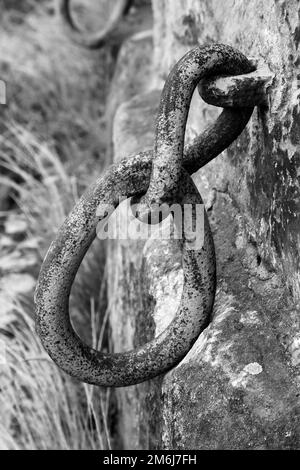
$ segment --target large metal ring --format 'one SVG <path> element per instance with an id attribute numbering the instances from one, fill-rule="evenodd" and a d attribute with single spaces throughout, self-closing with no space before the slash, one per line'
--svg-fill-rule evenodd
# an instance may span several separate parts
<path id="1" fill-rule="evenodd" d="M 71 11 L 71 0 L 59 0 L 59 10 L 62 17 L 68 34 L 74 42 L 80 45 L 91 49 L 103 47 L 107 42 L 115 30 L 122 17 L 126 15 L 130 9 L 131 5 L 133 4 L 133 0 L 114 0 L 116 7 L 113 13 L 104 29 L 98 32 L 91 34 L 84 33 L 79 27 L 74 20 Z"/>
<path id="2" fill-rule="evenodd" d="M 69 314 L 69 296 L 75 276 L 83 258 L 96 235 L 96 227 L 99 220 L 96 216 L 96 211 L 99 204 L 108 204 L 117 207 L 120 198 L 129 197 L 146 192 L 149 184 L 151 171 L 151 153 L 142 153 L 132 158 L 123 160 L 118 166 L 112 166 L 105 175 L 96 181 L 80 200 L 61 228 L 56 239 L 51 245 L 41 269 L 35 297 L 37 331 L 46 350 L 54 361 L 71 376 L 88 383 L 103 386 L 126 386 L 138 383 L 154 377 L 168 370 L 180 361 L 187 353 L 198 336 L 208 323 L 214 300 L 216 276 L 215 258 L 213 241 L 206 215 L 204 226 L 204 245 L 199 251 L 187 249 L 187 241 L 183 239 L 183 255 L 184 285 L 180 304 L 174 319 L 164 332 L 148 343 L 138 349 L 120 354 L 106 354 L 95 350 L 86 345 L 76 334 L 71 324 Z M 190 176 L 183 170 L 181 182 L 174 202 L 182 204 L 202 204 L 201 197 Z"/>

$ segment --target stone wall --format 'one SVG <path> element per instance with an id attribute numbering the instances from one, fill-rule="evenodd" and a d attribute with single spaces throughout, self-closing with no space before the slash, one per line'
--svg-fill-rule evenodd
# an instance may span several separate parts
<path id="1" fill-rule="evenodd" d="M 241 139 L 231 147 L 222 160 L 222 174 L 228 181 L 228 192 L 244 214 L 246 230 L 249 236 L 257 244 L 259 255 L 269 263 L 272 268 L 283 268 L 288 285 L 295 297 L 300 299 L 300 229 L 300 187 L 299 178 L 300 156 L 299 152 L 300 138 L 300 107 L 299 103 L 300 53 L 300 8 L 298 0 L 255 0 L 248 2 L 240 0 L 153 0 L 155 33 L 155 56 L 157 75 L 164 78 L 174 63 L 189 49 L 199 43 L 221 42 L 235 46 L 248 56 L 263 60 L 275 75 L 275 80 L 270 94 L 270 107 L 268 111 L 257 110 Z M 196 118 L 205 124 L 208 106 L 202 106 L 202 113 L 198 110 Z M 213 175 L 212 184 L 216 181 Z"/>
<path id="2" fill-rule="evenodd" d="M 218 286 L 212 321 L 180 364 L 165 375 L 140 385 L 117 390 L 119 409 L 119 427 L 125 449 L 279 449 L 300 448 L 299 413 L 300 360 L 299 269 L 299 135 L 299 94 L 298 90 L 300 21 L 298 1 L 254 0 L 250 2 L 237 0 L 153 0 L 154 26 L 154 66 L 149 68 L 146 84 L 135 88 L 136 96 L 123 94 L 123 104 L 118 108 L 114 122 L 113 139 L 115 160 L 153 146 L 154 122 L 162 83 L 171 67 L 185 52 L 199 43 L 223 42 L 237 47 L 248 56 L 263 60 L 275 76 L 270 92 L 269 109 L 256 109 L 245 131 L 230 148 L 194 176 L 206 204 L 215 241 L 218 273 Z M 173 317 L 181 295 L 182 273 L 178 248 L 167 243 L 148 242 L 111 243 L 109 254 L 109 295 L 111 301 L 111 320 L 112 340 L 115 351 L 121 351 L 135 347 L 159 334 Z M 187 133 L 187 140 L 204 129 L 218 114 L 218 110 L 201 102 L 196 95 L 192 104 Z M 122 49 L 122 76 L 126 77 L 126 50 Z M 145 45 L 136 42 L 136 54 L 142 58 Z M 131 80 L 141 84 L 140 74 L 130 71 Z M 118 76 L 114 85 L 118 88 Z"/>

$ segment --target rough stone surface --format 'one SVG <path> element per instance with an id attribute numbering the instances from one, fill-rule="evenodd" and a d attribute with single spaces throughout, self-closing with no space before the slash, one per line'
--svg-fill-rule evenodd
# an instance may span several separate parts
<path id="1" fill-rule="evenodd" d="M 125 156 L 134 154 L 141 150 L 152 148 L 154 133 L 154 123 L 153 116 L 157 113 L 160 94 L 159 91 L 145 92 L 151 88 L 153 53 L 152 31 L 147 31 L 129 39 L 122 47 L 119 56 L 108 102 L 107 115 L 109 124 L 109 138 L 112 143 L 110 150 L 113 161 L 117 162 Z M 150 308 L 144 298 L 143 287 L 141 282 L 143 259 L 142 254 L 144 243 L 126 240 L 120 241 L 111 241 L 108 250 L 108 296 L 112 301 L 110 305 L 110 321 L 113 347 L 115 352 L 120 352 L 132 349 L 136 346 L 135 335 L 137 319 L 143 317 L 145 305 Z M 143 426 L 140 419 L 141 415 L 141 405 L 139 401 L 139 388 L 134 386 L 116 390 L 118 404 L 119 432 L 125 448 L 140 448 L 139 437 L 139 429 Z M 125 214 L 126 207 L 122 203 L 114 216 L 119 217 L 118 211 Z"/>
<path id="2" fill-rule="evenodd" d="M 258 245 L 261 257 L 267 260 L 273 267 L 282 269 L 287 283 L 295 298 L 300 299 L 299 259 L 300 235 L 299 134 L 300 110 L 299 106 L 300 22 L 300 8 L 298 0 L 255 0 L 251 3 L 240 0 L 227 0 L 223 2 L 216 0 L 153 0 L 154 16 L 156 77 L 164 78 L 174 63 L 190 48 L 199 43 L 221 42 L 235 46 L 248 56 L 263 60 L 276 76 L 270 92 L 270 106 L 268 110 L 258 109 L 242 138 L 237 141 L 222 158 L 221 174 L 228 180 L 228 192 L 244 213 L 245 230 Z M 208 107 L 202 105 L 202 117 L 198 109 L 191 119 L 195 131 L 201 130 L 207 121 Z M 215 164 L 220 173 L 219 162 L 211 163 L 212 183 L 215 184 Z"/>
<path id="3" fill-rule="evenodd" d="M 292 351 L 291 344 L 297 344 L 299 336 L 299 319 L 296 307 L 289 303 L 283 292 L 282 279 L 258 258 L 256 248 L 250 244 L 238 246 L 242 233 L 237 212 L 226 195 L 218 194 L 213 209 L 211 220 L 214 230 L 218 264 L 218 289 L 212 322 L 200 337 L 182 363 L 165 376 L 162 386 L 163 429 L 160 444 L 165 448 L 194 449 L 277 449 L 298 448 L 300 443 L 299 411 L 299 347 Z"/>
<path id="4" fill-rule="evenodd" d="M 153 302 L 149 300 L 149 295 L 145 292 L 142 280 L 143 274 L 143 249 L 145 242 L 132 240 L 117 240 L 110 242 L 108 253 L 109 258 L 108 273 L 109 298 L 113 299 L 110 308 L 110 320 L 114 352 L 121 352 L 132 349 L 137 346 L 137 340 L 141 345 L 141 340 L 137 331 L 139 318 L 144 318 L 145 309 L 151 309 Z M 149 148 L 153 145 L 154 127 L 153 117 L 157 112 L 160 93 L 156 92 L 151 92 L 147 94 L 141 95 L 121 105 L 116 114 L 114 125 L 114 158 L 116 162 L 126 155 L 131 155 L 145 148 Z M 140 449 L 139 438 L 145 433 L 139 430 L 143 425 L 140 414 L 144 412 L 140 401 L 141 395 L 139 390 L 145 386 L 141 385 L 116 390 L 119 408 L 119 432 L 122 437 L 124 448 Z M 126 203 L 122 203 L 112 217 L 120 217 L 120 213 L 125 215 Z M 148 333 L 154 329 L 150 326 Z"/>
<path id="5" fill-rule="evenodd" d="M 138 94 L 150 88 L 149 78 L 152 74 L 153 50 L 153 39 L 152 30 L 149 30 L 135 35 L 130 38 L 123 44 L 119 54 L 113 79 L 107 103 L 106 117 L 107 125 L 108 160 L 113 161 L 113 144 L 112 140 L 113 128 L 113 124 L 116 111 L 121 104 Z"/>
<path id="6" fill-rule="evenodd" d="M 218 288 L 212 322 L 200 336 L 189 353 L 179 365 L 165 375 L 137 386 L 117 390 L 119 409 L 119 426 L 124 448 L 135 449 L 297 449 L 300 445 L 299 411 L 300 375 L 299 256 L 299 148 L 297 129 L 299 119 L 297 81 L 299 30 L 298 1 L 255 0 L 251 2 L 206 0 L 153 0 L 154 14 L 155 71 L 149 82 L 159 89 L 172 64 L 196 43 L 223 42 L 236 46 L 249 56 L 264 59 L 276 78 L 272 86 L 269 110 L 257 110 L 243 134 L 229 150 L 194 176 L 206 204 L 216 245 Z M 113 299 L 110 318 L 114 351 L 128 350 L 151 339 L 162 331 L 172 319 L 181 296 L 182 276 L 180 252 L 175 245 L 150 240 L 145 242 L 112 242 L 109 251 L 109 298 Z M 126 102 L 118 109 L 114 122 L 114 160 L 152 146 L 159 91 L 143 93 Z M 219 113 L 216 109 L 203 103 L 196 95 L 192 104 L 187 134 L 187 141 L 202 129 Z"/>

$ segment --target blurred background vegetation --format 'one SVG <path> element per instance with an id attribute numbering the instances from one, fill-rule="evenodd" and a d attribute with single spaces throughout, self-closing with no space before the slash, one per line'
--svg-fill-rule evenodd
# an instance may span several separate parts
<path id="1" fill-rule="evenodd" d="M 56 11 L 54 0 L 0 0 L 0 79 L 7 83 L 7 105 L 0 108 L 0 343 L 5 345 L 6 361 L 0 360 L 0 449 L 109 449 L 118 440 L 114 430 L 115 402 L 111 392 L 76 382 L 60 371 L 44 352 L 34 330 L 34 310 L 33 299 L 35 284 L 42 260 L 57 230 L 86 187 L 102 172 L 106 165 L 106 152 L 105 101 L 114 66 L 111 50 L 105 49 L 92 52 L 75 46 L 65 35 Z M 106 330 L 108 311 L 106 299 L 105 247 L 102 242 L 96 241 L 81 267 L 75 282 L 70 302 L 73 322 L 80 335 L 89 344 L 103 349 L 108 348 Z M 101 2 L 87 1 L 90 14 L 85 23 L 90 28 L 92 19 L 104 19 Z M 83 14 L 81 2 L 76 14 Z"/>

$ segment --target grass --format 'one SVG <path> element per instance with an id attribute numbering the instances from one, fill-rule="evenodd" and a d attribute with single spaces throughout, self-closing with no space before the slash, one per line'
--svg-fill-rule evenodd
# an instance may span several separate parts
<path id="1" fill-rule="evenodd" d="M 24 312 L 23 307 L 15 302 L 14 308 L 15 320 L 2 333 L 0 337 L 6 346 L 6 363 L 0 367 L 1 386 L 0 401 L 1 416 L 0 429 L 0 450 L 40 449 L 44 450 L 61 449 L 89 449 L 93 450 L 110 448 L 110 440 L 107 422 L 108 418 L 108 406 L 110 399 L 109 392 L 100 390 L 88 385 L 77 383 L 60 371 L 44 352 L 34 330 L 34 320 Z"/>
<path id="2" fill-rule="evenodd" d="M 87 385 L 78 383 L 68 377 L 56 367 L 43 350 L 34 330 L 33 307 L 33 298 L 27 304 L 12 298 L 12 307 L 7 322 L 3 316 L 0 319 L 0 339 L 6 343 L 7 357 L 7 364 L 0 369 L 1 384 L 0 403 L 1 416 L 0 435 L 0 449 L 103 449 L 110 448 L 110 438 L 108 420 L 108 404 L 111 396 L 106 392 Z M 39 240 L 38 249 L 41 262 L 51 241 L 55 236 L 57 230 L 79 197 L 79 188 L 78 177 L 68 174 L 66 165 L 48 148 L 46 143 L 39 141 L 28 130 L 10 122 L 6 133 L 0 137 L 0 165 L 9 173 L 5 176 L 0 176 L 0 184 L 11 187 L 11 195 L 19 211 L 26 217 L 29 229 L 28 238 Z M 70 301 L 73 324 L 83 339 L 93 347 L 99 349 L 103 347 L 107 319 L 106 298 L 105 254 L 103 242 L 96 240 L 81 267 L 76 280 Z M 80 175 L 87 184 L 89 176 Z"/>
<path id="3" fill-rule="evenodd" d="M 0 184 L 5 185 L 10 188 L 10 195 L 28 223 L 28 237 L 39 241 L 38 248 L 40 265 L 51 242 L 55 238 L 57 231 L 77 201 L 81 192 L 93 180 L 93 175 L 88 175 L 86 168 L 84 174 L 82 166 L 80 177 L 68 170 L 68 165 L 62 163 L 58 156 L 51 152 L 46 143 L 40 141 L 31 133 L 22 127 L 10 122 L 6 131 L 0 138 L 0 166 L 7 171 L 7 176 L 0 176 Z M 103 278 L 105 269 L 105 243 L 96 239 L 89 252 L 82 264 L 75 282 L 70 303 L 73 314 L 72 318 L 84 338 L 88 341 L 85 325 L 89 319 L 85 313 L 90 307 L 90 299 L 98 298 L 99 287 Z M 95 303 L 103 306 L 105 294 L 102 289 L 101 298 Z"/>
<path id="4" fill-rule="evenodd" d="M 105 125 L 103 117 L 107 87 L 109 83 L 108 70 L 112 67 L 110 56 L 105 50 L 95 53 L 73 46 L 63 33 L 59 19 L 54 15 L 33 13 L 24 18 L 22 23 L 13 25 L 9 21 L 10 15 L 4 13 L 1 20 L 3 28 L 0 34 L 1 46 L 1 55 L 0 78 L 7 82 L 7 108 L 1 108 L 1 122 L 15 121 L 41 139 L 46 141 L 49 147 L 55 151 L 63 162 L 72 162 L 73 170 L 79 173 L 82 166 L 103 169 L 103 156 L 105 152 Z"/>
<path id="5" fill-rule="evenodd" d="M 53 14 L 52 2 L 23 2 L 0 0 L 2 11 L 0 37 L 1 46 L 0 75 L 8 84 L 7 108 L 1 107 L 0 130 L 0 187 L 7 188 L 0 206 L 11 212 L 19 213 L 26 218 L 28 228 L 27 239 L 38 241 L 36 252 L 40 264 L 59 227 L 86 187 L 105 167 L 106 134 L 103 116 L 111 66 L 111 60 L 107 51 L 92 53 L 75 47 L 64 37 L 57 19 Z M 113 398 L 109 391 L 79 383 L 64 374 L 46 355 L 34 330 L 33 299 L 33 295 L 26 298 L 12 297 L 10 314 L 5 318 L 0 305 L 0 345 L 6 344 L 6 364 L 0 364 L 0 449 L 106 449 L 111 447 L 110 423 Z M 106 304 L 105 245 L 97 239 L 81 266 L 75 281 L 70 301 L 73 324 L 84 341 L 96 348 L 106 348 L 106 324 L 109 311 Z"/>

